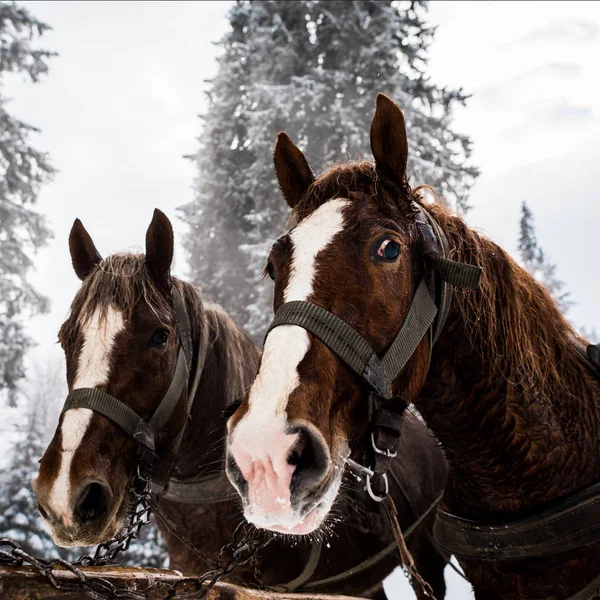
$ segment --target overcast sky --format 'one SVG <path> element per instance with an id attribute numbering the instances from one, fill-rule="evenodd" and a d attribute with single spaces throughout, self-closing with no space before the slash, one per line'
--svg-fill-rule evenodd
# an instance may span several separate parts
<path id="1" fill-rule="evenodd" d="M 35 356 L 57 356 L 56 333 L 79 283 L 71 269 L 66 240 L 74 217 L 82 218 L 102 254 L 143 247 L 144 235 L 155 206 L 170 215 L 179 241 L 186 226 L 176 218 L 175 208 L 191 200 L 194 169 L 182 156 L 195 150 L 200 125 L 197 115 L 205 110 L 204 81 L 215 73 L 217 49 L 213 44 L 226 31 L 228 2 L 24 2 L 36 16 L 53 27 L 43 43 L 60 54 L 51 61 L 49 78 L 34 86 L 19 78 L 8 79 L 6 90 L 13 100 L 9 108 L 14 114 L 43 130 L 34 143 L 49 152 L 58 173 L 54 182 L 43 189 L 38 208 L 47 215 L 56 237 L 38 256 L 34 284 L 53 301 L 51 313 L 31 320 L 30 331 L 39 343 Z M 597 174 L 600 161 L 600 87 L 597 68 L 600 55 L 600 3 L 556 2 L 537 3 L 433 2 L 429 19 L 440 27 L 431 50 L 430 71 L 436 83 L 462 87 L 473 95 L 466 107 L 457 112 L 455 126 L 474 140 L 473 161 L 483 172 L 472 192 L 468 221 L 513 253 L 516 248 L 520 203 L 526 199 L 534 213 L 540 240 L 548 257 L 558 264 L 558 276 L 565 282 L 575 304 L 569 315 L 577 325 L 597 325 L 596 296 L 599 290 L 596 261 L 596 230 L 599 213 Z M 401 572 L 390 583 L 393 599 L 407 598 Z M 463 586 L 453 583 L 450 600 L 468 597 Z M 175 273 L 185 275 L 184 256 L 177 248 Z"/>

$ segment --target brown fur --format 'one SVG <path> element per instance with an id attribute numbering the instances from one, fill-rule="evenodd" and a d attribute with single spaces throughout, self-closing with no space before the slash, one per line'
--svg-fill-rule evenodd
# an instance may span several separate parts
<path id="1" fill-rule="evenodd" d="M 451 467 L 443 501 L 448 509 L 464 517 L 483 520 L 505 520 L 519 517 L 600 480 L 600 450 L 597 442 L 600 431 L 600 387 L 574 352 L 573 341 L 581 341 L 556 307 L 548 292 L 498 246 L 468 227 L 464 221 L 439 204 L 426 205 L 447 236 L 453 259 L 481 266 L 484 274 L 478 292 L 455 291 L 446 325 L 429 359 L 428 340 L 424 340 L 393 385 L 396 396 L 414 403 L 444 447 Z M 414 213 L 421 197 L 407 187 L 405 173 L 397 171 L 406 154 L 404 124 L 399 108 L 379 100 L 372 130 L 397 142 L 390 145 L 371 138 L 377 165 L 364 162 L 337 165 L 302 190 L 301 199 L 294 207 L 293 221 L 299 222 L 331 198 L 347 198 L 352 204 L 344 211 L 347 226 L 318 257 L 312 300 L 347 321 L 380 352 L 391 343 L 406 315 L 422 271 Z M 505 561 L 463 561 L 478 600 L 566 599 L 599 573 L 600 544 L 594 544 L 581 549 L 541 559 Z M 296 409 L 299 413 L 312 403 L 329 402 L 332 431 L 356 429 L 353 450 L 359 451 L 365 433 L 359 407 L 365 400 L 364 385 L 318 341 L 314 340 L 302 366 L 301 379 L 310 383 L 310 389 L 298 395 Z M 276 271 L 275 309 L 283 301 L 278 279 L 287 280 L 289 252 L 285 236 L 270 255 Z M 401 247 L 400 257 L 393 263 L 376 262 L 371 251 L 383 236 L 393 238 Z"/>
<path id="2" fill-rule="evenodd" d="M 175 335 L 175 318 L 164 280 L 164 263 L 159 280 L 144 255 L 120 254 L 110 256 L 99 263 L 93 263 L 99 255 L 87 236 L 84 255 L 80 256 L 74 243 L 74 262 L 85 277 L 59 335 L 66 357 L 69 386 L 72 386 L 81 344 L 81 327 L 97 309 L 104 315 L 110 305 L 122 310 L 127 327 L 115 340 L 113 363 L 106 390 L 148 418 L 156 407 L 170 382 L 176 358 L 178 341 Z M 159 452 L 169 447 L 185 422 L 187 426 L 180 448 L 176 476 L 186 479 L 223 468 L 225 425 L 221 412 L 229 403 L 243 395 L 257 370 L 258 352 L 243 331 L 218 306 L 204 303 L 199 291 L 185 281 L 170 279 L 182 292 L 191 323 L 193 343 L 196 353 L 202 336 L 208 336 L 208 353 L 197 392 L 188 416 L 184 396 L 162 433 Z M 46 515 L 60 544 L 90 544 L 105 540 L 117 530 L 130 506 L 127 490 L 133 474 L 136 456 L 134 444 L 116 425 L 99 415 L 94 415 L 83 442 L 73 458 L 72 487 L 78 491 L 90 476 L 109 485 L 111 493 L 111 512 L 103 521 L 81 529 L 74 540 L 53 515 Z M 361 507 L 349 493 L 352 502 L 341 499 L 329 527 L 329 546 L 325 545 L 315 578 L 324 578 L 356 565 L 380 550 L 393 539 L 382 525 L 380 515 L 372 515 L 372 507 Z M 213 563 L 217 560 L 221 547 L 232 540 L 233 532 L 243 518 L 238 501 L 206 505 L 184 505 L 162 499 L 160 504 L 165 516 Z M 266 585 L 282 584 L 295 578 L 302 571 L 310 553 L 310 540 L 293 544 L 281 537 L 259 553 L 257 566 Z M 441 463 L 441 472 L 427 472 L 417 481 L 399 458 L 392 486 L 403 525 L 408 526 L 435 496 L 431 482 L 443 480 L 446 467 Z M 323 591 L 366 596 L 382 593 L 381 582 L 399 562 L 395 553 L 364 574 L 340 583 L 327 586 Z M 159 519 L 158 524 L 166 540 L 171 566 L 190 574 L 206 572 L 212 565 L 187 549 Z M 58 430 L 41 461 L 36 487 L 37 497 L 42 511 L 58 471 L 61 443 Z M 430 546 L 430 523 L 412 542 L 413 550 L 438 586 L 443 586 L 442 572 L 445 562 Z M 424 451 L 422 465 L 427 468 L 427 453 L 438 451 L 433 438 L 421 441 L 422 427 L 413 432 L 410 427 L 403 444 L 402 457 Z M 147 347 L 149 337 L 157 327 L 170 331 L 167 347 L 160 352 Z M 253 584 L 253 564 L 234 573 L 234 581 Z M 409 499 L 404 497 L 398 482 L 409 491 Z M 77 234 L 86 236 L 81 225 Z"/>

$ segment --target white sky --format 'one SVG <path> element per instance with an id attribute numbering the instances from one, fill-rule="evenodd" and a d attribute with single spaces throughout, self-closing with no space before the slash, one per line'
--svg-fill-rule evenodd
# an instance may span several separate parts
<path id="1" fill-rule="evenodd" d="M 170 215 L 179 240 L 186 227 L 175 217 L 175 208 L 190 200 L 194 168 L 182 156 L 195 150 L 200 124 L 196 116 L 205 109 L 204 80 L 215 73 L 217 49 L 212 44 L 227 30 L 227 2 L 24 2 L 37 17 L 54 27 L 43 42 L 61 55 L 52 60 L 49 78 L 34 86 L 17 77 L 6 82 L 13 113 L 43 130 L 34 143 L 51 153 L 53 163 L 60 172 L 53 183 L 43 189 L 38 208 L 48 216 L 56 237 L 37 259 L 38 269 L 32 280 L 53 302 L 51 314 L 31 320 L 30 331 L 39 342 L 35 357 L 57 356 L 56 333 L 79 283 L 71 269 L 66 240 L 74 217 L 82 218 L 102 254 L 142 246 L 154 206 Z M 467 219 L 513 253 L 516 247 L 520 204 L 525 199 L 534 211 L 539 239 L 549 258 L 558 264 L 558 276 L 566 283 L 575 303 L 569 315 L 576 324 L 597 325 L 595 294 L 599 289 L 595 259 L 596 227 L 599 215 L 596 174 L 600 158 L 600 86 L 597 73 L 600 56 L 600 3 L 582 2 L 509 3 L 432 2 L 429 19 L 439 27 L 431 53 L 430 71 L 436 83 L 462 87 L 473 95 L 466 108 L 457 112 L 455 128 L 473 137 L 473 161 L 483 172 L 470 198 L 474 208 Z M 412 597 L 400 572 L 388 584 L 391 600 Z M 470 597 L 452 575 L 449 600 Z M 176 250 L 176 273 L 186 273 L 181 249 Z"/>

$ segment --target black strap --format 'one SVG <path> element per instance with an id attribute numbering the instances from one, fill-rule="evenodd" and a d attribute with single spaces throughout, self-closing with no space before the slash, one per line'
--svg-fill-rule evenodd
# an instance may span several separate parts
<path id="1" fill-rule="evenodd" d="M 478 289 L 482 271 L 480 267 L 440 257 L 431 259 L 433 268 L 438 275 L 446 282 L 458 288 L 474 291 Z"/>
<path id="2" fill-rule="evenodd" d="M 150 419 L 149 424 L 156 436 L 166 423 L 172 414 L 188 381 L 189 373 L 188 366 L 183 348 L 180 348 L 174 375 L 170 385 L 161 402 Z"/>
<path id="3" fill-rule="evenodd" d="M 75 390 L 68 395 L 62 410 L 63 413 L 70 409 L 87 408 L 105 417 L 114 422 L 130 436 L 154 451 L 154 433 L 150 425 L 128 406 L 116 398 L 97 388 L 81 388 Z"/>
<path id="4" fill-rule="evenodd" d="M 424 279 L 422 279 L 418 286 L 408 313 L 397 335 L 382 360 L 384 368 L 390 380 L 393 381 L 399 374 L 427 333 L 435 319 L 437 312 L 437 307 L 428 289 Z"/>
<path id="5" fill-rule="evenodd" d="M 434 538 L 437 545 L 443 550 L 464 559 L 507 560 L 542 557 L 578 548 L 600 541 L 600 483 L 596 483 L 588 488 L 556 504 L 552 507 L 527 518 L 493 525 L 461 518 L 438 509 L 434 530 Z"/>
<path id="6" fill-rule="evenodd" d="M 355 329 L 327 310 L 315 304 L 304 301 L 293 301 L 284 304 L 280 307 L 267 331 L 265 339 L 274 328 L 283 325 L 296 325 L 305 329 L 317 337 L 326 345 L 359 376 L 364 379 L 383 397 L 387 398 L 391 397 L 391 382 L 387 376 L 381 362 L 369 344 Z"/>

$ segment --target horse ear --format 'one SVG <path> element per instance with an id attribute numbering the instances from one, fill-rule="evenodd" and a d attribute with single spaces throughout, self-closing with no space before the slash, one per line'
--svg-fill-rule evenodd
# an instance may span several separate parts
<path id="1" fill-rule="evenodd" d="M 69 234 L 69 248 L 73 266 L 76 274 L 83 281 L 89 274 L 102 260 L 102 258 L 95 246 L 90 236 L 80 220 L 76 218 Z"/>
<path id="2" fill-rule="evenodd" d="M 307 190 L 310 185 L 315 181 L 315 177 L 304 155 L 284 132 L 279 132 L 274 151 L 274 163 L 276 174 L 281 191 L 290 208 L 294 209 L 297 204 Z"/>
<path id="3" fill-rule="evenodd" d="M 376 168 L 380 175 L 397 184 L 402 184 L 406 174 L 408 151 L 408 146 L 404 116 L 401 110 L 389 97 L 380 93 L 377 97 L 376 111 L 372 123 L 370 133 L 370 140 L 372 152 L 375 159 Z"/>
<path id="4" fill-rule="evenodd" d="M 172 227 L 170 221 L 162 211 L 155 209 L 151 223 L 146 234 L 146 263 L 151 273 L 159 284 L 167 286 L 170 284 L 170 270 L 173 258 L 174 246 L 174 240 Z"/>

